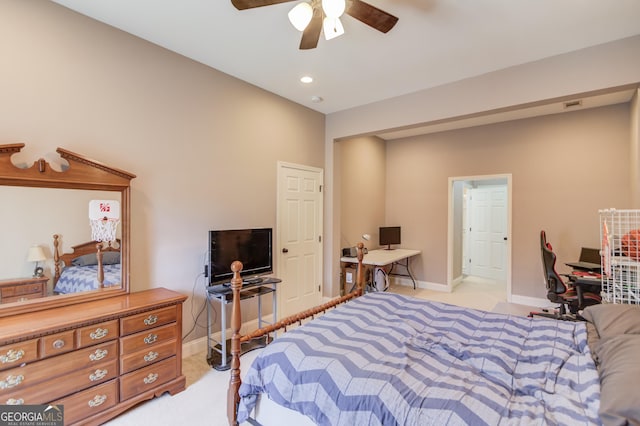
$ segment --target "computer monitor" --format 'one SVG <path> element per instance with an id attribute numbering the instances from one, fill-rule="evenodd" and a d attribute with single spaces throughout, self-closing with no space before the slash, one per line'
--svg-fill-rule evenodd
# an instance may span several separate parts
<path id="1" fill-rule="evenodd" d="M 600 254 L 600 250 L 596 248 L 592 248 L 582 247 L 581 252 L 579 259 L 580 262 L 585 262 L 597 264 L 600 264 L 601 260 Z"/>
<path id="2" fill-rule="evenodd" d="M 379 246 L 387 246 L 385 250 L 391 250 L 391 245 L 396 245 L 401 244 L 401 226 L 395 226 L 391 227 L 379 227 Z"/>
<path id="3" fill-rule="evenodd" d="M 588 271 L 596 273 L 600 273 L 601 269 L 601 260 L 600 253 L 599 249 L 593 248 L 589 248 L 583 247 L 581 250 L 579 261 L 566 263 L 566 265 L 570 267 L 579 271 Z"/>

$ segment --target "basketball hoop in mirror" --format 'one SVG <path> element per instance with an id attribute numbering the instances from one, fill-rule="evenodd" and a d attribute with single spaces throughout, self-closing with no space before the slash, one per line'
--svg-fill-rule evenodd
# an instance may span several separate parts
<path id="1" fill-rule="evenodd" d="M 92 233 L 92 240 L 99 242 L 111 242 L 116 240 L 116 233 L 120 218 L 120 205 L 118 200 L 91 200 L 89 203 L 89 217 Z"/>

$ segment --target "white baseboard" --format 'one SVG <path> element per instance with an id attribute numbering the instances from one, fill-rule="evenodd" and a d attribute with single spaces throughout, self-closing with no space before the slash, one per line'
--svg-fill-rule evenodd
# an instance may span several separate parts
<path id="1" fill-rule="evenodd" d="M 446 284 L 435 283 L 416 280 L 416 288 L 438 291 L 443 292 L 450 292 L 450 290 Z M 412 287 L 413 289 L 413 281 L 409 278 L 392 276 L 390 277 L 392 284 L 396 285 Z"/>

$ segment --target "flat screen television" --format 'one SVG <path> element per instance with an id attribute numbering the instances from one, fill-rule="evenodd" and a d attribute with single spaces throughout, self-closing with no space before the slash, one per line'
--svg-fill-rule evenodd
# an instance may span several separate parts
<path id="1" fill-rule="evenodd" d="M 209 262 L 208 269 L 209 281 L 211 285 L 229 282 L 232 278 L 231 264 L 238 259 L 244 264 L 241 274 L 244 280 L 273 272 L 272 243 L 272 228 L 258 228 L 256 229 L 218 230 L 209 230 Z"/>
<path id="2" fill-rule="evenodd" d="M 397 245 L 401 244 L 401 226 L 395 226 L 391 227 L 379 227 L 379 246 L 387 246 L 386 249 L 391 251 L 391 245 Z"/>

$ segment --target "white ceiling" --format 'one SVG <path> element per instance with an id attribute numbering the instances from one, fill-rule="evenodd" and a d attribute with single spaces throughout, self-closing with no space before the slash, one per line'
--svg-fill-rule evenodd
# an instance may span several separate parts
<path id="1" fill-rule="evenodd" d="M 378 101 L 582 48 L 640 34 L 640 0 L 371 0 L 367 2 L 398 17 L 399 21 L 389 33 L 383 34 L 348 16 L 342 18 L 346 34 L 328 42 L 322 36 L 316 49 L 304 51 L 298 49 L 301 34 L 290 25 L 286 14 L 297 2 L 291 2 L 241 11 L 236 10 L 228 0 L 53 0 L 62 5 L 315 110 L 326 114 Z M 299 82 L 299 78 L 307 74 L 313 76 L 315 81 L 307 86 Z M 312 96 L 320 96 L 324 101 L 313 103 Z"/>

